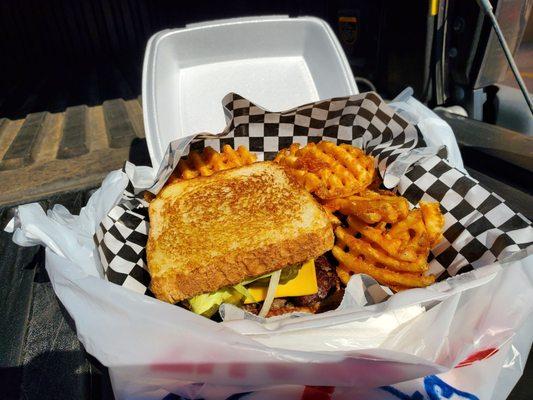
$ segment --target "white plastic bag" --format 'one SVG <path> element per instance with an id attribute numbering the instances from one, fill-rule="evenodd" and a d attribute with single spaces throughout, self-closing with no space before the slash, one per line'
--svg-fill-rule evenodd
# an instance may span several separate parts
<path id="1" fill-rule="evenodd" d="M 402 117 L 414 125 L 417 125 L 429 147 L 438 147 L 444 145 L 448 151 L 448 160 L 450 164 L 462 171 L 466 173 L 456 139 L 450 126 L 440 117 L 413 97 L 413 89 L 409 87 L 404 90 L 388 104 L 392 108 Z"/>
<path id="2" fill-rule="evenodd" d="M 362 349 L 334 340 L 328 332 L 320 338 L 321 329 L 312 332 L 317 338 L 331 347 L 329 352 L 281 350 L 263 345 L 251 335 L 241 335 L 223 324 L 218 324 L 184 310 L 118 286 L 97 277 L 98 267 L 91 257 L 82 265 L 46 249 L 46 267 L 55 291 L 75 322 L 78 336 L 87 350 L 109 368 L 116 398 L 159 399 L 172 392 L 189 398 L 223 398 L 234 393 L 253 391 L 284 384 L 335 386 L 334 398 L 348 398 L 380 386 L 391 385 L 406 392 L 415 387 L 415 383 L 398 386 L 394 384 L 421 377 L 443 373 L 471 355 L 487 349 L 500 349 L 501 353 L 507 352 L 515 334 L 533 311 L 533 255 L 501 265 L 484 267 L 467 274 L 477 274 L 477 280 L 460 275 L 430 288 L 401 293 L 380 304 L 371 306 L 371 310 L 352 310 L 352 320 L 363 312 L 363 320 L 394 310 L 401 310 L 414 304 L 436 304 L 407 323 L 399 326 L 378 347 Z M 91 230 L 88 225 L 60 225 L 50 218 L 44 228 L 54 237 L 60 237 L 70 230 Z M 14 226 L 30 226 L 30 222 L 22 220 L 44 213 L 37 204 L 21 207 Z M 51 239 L 48 235 L 38 238 L 34 229 L 31 243 L 45 242 Z M 113 180 L 108 180 L 96 197 L 113 189 Z M 19 230 L 16 236 L 20 244 L 27 239 L 26 230 Z M 84 215 L 89 216 L 98 211 L 84 209 Z M 271 388 L 267 393 L 270 397 L 276 392 Z M 461 374 L 461 368 L 448 373 Z M 500 359 L 494 368 L 502 368 Z M 527 332 L 531 338 L 531 323 Z M 466 286 L 461 284 L 461 280 L 469 282 Z M 284 344 L 277 338 L 277 346 Z"/>
<path id="3" fill-rule="evenodd" d="M 465 385 L 458 374 L 468 366 L 447 372 L 470 356 L 498 348 L 497 354 L 482 361 L 495 363 L 490 372 L 494 377 L 503 366 L 516 334 L 531 338 L 533 326 L 524 323 L 533 313 L 533 248 L 517 251 L 501 263 L 491 264 L 491 258 L 482 258 L 479 263 L 489 264 L 425 288 L 401 292 L 378 304 L 366 305 L 353 277 L 343 308 L 324 314 L 268 321 L 262 325 L 250 320 L 231 320 L 218 324 L 177 307 L 111 283 L 104 279 L 93 237 L 101 221 L 118 202 L 127 185 L 133 181 L 137 187 L 148 187 L 157 174 L 152 169 L 127 165 L 124 171 L 111 172 L 77 217 L 69 214 L 63 206 L 56 206 L 46 215 L 38 204 L 20 206 L 7 230 L 14 231 L 13 240 L 21 245 L 46 245 L 46 267 L 56 294 L 75 321 L 78 337 L 88 351 L 108 367 L 116 398 L 159 399 L 173 393 L 189 398 L 221 399 L 237 393 L 255 391 L 254 398 L 291 398 L 302 393 L 304 385 L 333 386 L 335 398 L 383 398 L 392 393 L 376 388 L 387 386 L 406 393 L 426 383 L 421 377 L 435 376 L 458 380 L 460 389 Z M 490 398 L 496 389 L 478 376 L 463 392 L 477 390 L 482 398 Z M 427 169 L 437 168 L 440 161 L 429 158 Z M 380 335 L 367 335 L 364 330 L 380 329 Z M 511 211 L 502 203 L 494 213 Z M 516 378 L 516 374 L 509 374 L 506 383 Z M 497 238 L 477 236 L 488 242 Z M 302 343 L 294 347 L 299 333 Z M 308 337 L 313 337 L 313 343 L 305 344 Z M 510 233 L 523 236 L 524 232 L 514 231 Z M 436 141 L 434 147 L 439 148 L 443 143 Z M 526 350 L 527 344 L 514 349 Z M 432 384 L 439 388 L 436 378 Z"/>

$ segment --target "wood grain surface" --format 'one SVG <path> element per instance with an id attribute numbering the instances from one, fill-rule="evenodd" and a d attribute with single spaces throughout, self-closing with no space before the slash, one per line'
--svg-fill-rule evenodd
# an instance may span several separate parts
<path id="1" fill-rule="evenodd" d="M 26 203 L 55 194 L 97 186 L 110 171 L 120 168 L 128 158 L 132 142 L 144 137 L 142 110 L 139 99 L 126 100 L 114 99 L 95 106 L 80 105 L 66 108 L 64 112 L 57 113 L 41 112 L 28 115 L 23 119 L 13 121 L 6 118 L 0 119 L 0 179 L 3 189 L 0 193 L 0 206 Z"/>

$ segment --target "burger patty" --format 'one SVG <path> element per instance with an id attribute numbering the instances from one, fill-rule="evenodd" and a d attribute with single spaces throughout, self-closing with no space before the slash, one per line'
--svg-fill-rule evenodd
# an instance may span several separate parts
<path id="1" fill-rule="evenodd" d="M 307 307 L 312 306 L 326 298 L 332 292 L 338 291 L 341 287 L 341 283 L 334 269 L 325 256 L 320 256 L 315 261 L 315 266 L 318 290 L 317 293 L 311 295 L 296 297 L 292 299 L 295 305 Z"/>
<path id="2" fill-rule="evenodd" d="M 323 312 L 337 308 L 343 296 L 344 291 L 341 287 L 341 283 L 333 267 L 325 256 L 320 256 L 315 261 L 315 267 L 318 290 L 315 294 L 297 297 L 279 298 L 274 299 L 270 310 L 266 317 L 282 315 L 287 313 L 300 312 L 314 313 Z M 257 315 L 261 309 L 262 303 L 245 304 L 241 307 L 246 311 Z"/>

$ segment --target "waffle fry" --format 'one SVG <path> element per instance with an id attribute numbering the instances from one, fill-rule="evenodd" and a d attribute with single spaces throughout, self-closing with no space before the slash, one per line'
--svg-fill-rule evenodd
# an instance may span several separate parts
<path id="1" fill-rule="evenodd" d="M 335 258 L 339 261 L 341 274 L 345 276 L 346 270 L 356 273 L 362 273 L 370 275 L 381 284 L 390 285 L 394 287 L 424 287 L 433 283 L 436 278 L 432 275 L 424 275 L 421 273 L 403 272 L 394 271 L 386 268 L 378 264 L 376 265 L 359 253 L 353 251 L 352 246 L 353 242 L 348 239 L 353 236 L 345 232 L 342 227 L 338 227 L 335 232 L 337 237 L 337 241 L 332 251 Z"/>
<path id="2" fill-rule="evenodd" d="M 443 230 L 445 221 L 440 209 L 439 203 L 420 202 L 420 208 L 422 215 L 423 220 L 426 227 L 427 232 L 430 243 L 430 246 L 433 246 L 439 242 L 443 237 Z"/>
<path id="3" fill-rule="evenodd" d="M 336 272 L 339 278 L 343 284 L 347 285 L 350 279 L 353 272 L 347 269 L 341 264 L 336 268 Z"/>
<path id="4" fill-rule="evenodd" d="M 375 174 L 373 179 L 369 186 L 366 188 L 369 190 L 375 191 L 379 191 L 381 187 L 383 182 L 379 174 Z"/>
<path id="5" fill-rule="evenodd" d="M 216 172 L 250 164 L 256 161 L 256 156 L 248 151 L 245 147 L 239 146 L 236 151 L 230 145 L 224 145 L 220 154 L 211 147 L 207 147 L 200 153 L 197 151 L 191 151 L 187 157 L 181 159 L 168 182 L 170 183 L 176 180 L 181 179 L 187 180 L 202 176 L 209 176 Z"/>
<path id="6" fill-rule="evenodd" d="M 366 223 L 371 224 L 383 221 L 389 223 L 394 223 L 406 217 L 409 211 L 407 199 L 391 194 L 382 194 L 368 190 L 366 190 L 360 195 L 330 200 L 324 203 L 325 208 L 332 211 L 339 211 L 346 215 L 354 215 Z"/>
<path id="7" fill-rule="evenodd" d="M 354 273 L 354 272 L 346 268 L 343 264 L 339 264 L 336 268 L 336 272 L 339 278 L 344 285 L 347 285 L 351 277 Z M 410 289 L 410 287 L 395 285 L 388 285 L 388 286 L 393 292 L 397 292 L 405 290 Z"/>
<path id="8" fill-rule="evenodd" d="M 337 268 L 337 272 L 342 282 L 348 281 L 351 273 L 365 273 L 373 277 L 379 282 L 388 286 L 395 292 L 414 287 L 422 287 L 432 284 L 436 278 L 431 275 L 425 275 L 429 267 L 427 260 L 430 248 L 441 239 L 444 220 L 438 203 L 420 202 L 420 208 L 409 211 L 402 210 L 394 222 L 388 222 L 380 216 L 380 220 L 372 226 L 361 218 L 360 207 L 354 206 L 359 197 L 379 201 L 384 196 L 392 197 L 391 193 L 366 191 L 360 196 L 352 196 L 346 199 L 337 199 L 326 203 L 326 207 L 333 209 L 337 208 L 341 213 L 350 213 L 347 219 L 348 228 L 340 226 L 335 229 L 336 242 L 332 253 L 340 264 Z"/>
<path id="9" fill-rule="evenodd" d="M 284 149 L 279 152 L 274 161 L 284 165 L 289 173 L 309 191 L 321 199 L 330 199 L 349 196 L 362 191 L 372 182 L 374 175 L 374 162 L 373 157 L 366 155 L 362 150 L 346 144 L 337 145 L 326 141 L 322 141 L 317 144 L 311 142 L 302 148 L 296 143 L 292 144 L 288 149 Z"/>
<path id="10" fill-rule="evenodd" d="M 417 273 L 426 271 L 428 267 L 426 258 L 420 258 L 413 262 L 406 262 L 398 259 L 388 254 L 378 247 L 367 241 L 354 237 L 351 231 L 339 226 L 335 231 L 336 236 L 339 242 L 349 246 L 350 252 L 358 257 L 375 265 L 400 272 L 415 272 Z"/>
<path id="11" fill-rule="evenodd" d="M 394 292 L 396 293 L 401 291 L 411 289 L 410 287 L 395 285 L 389 285 L 388 287 Z"/>
<path id="12" fill-rule="evenodd" d="M 337 227 L 337 226 L 341 225 L 341 222 L 337 216 L 330 210 L 326 209 L 324 209 L 328 218 L 330 222 L 333 227 Z"/>
<path id="13" fill-rule="evenodd" d="M 156 195 L 148 191 L 144 191 L 143 193 L 143 197 L 146 202 L 149 203 L 156 198 Z"/>
<path id="14" fill-rule="evenodd" d="M 366 225 L 352 216 L 348 217 L 348 223 L 353 232 L 361 234 L 365 239 L 374 245 L 381 248 L 387 253 L 401 261 L 418 264 L 426 262 L 430 247 L 430 244 L 422 218 L 420 210 L 412 210 L 405 219 L 393 224 L 390 229 L 386 229 L 386 224 L 382 223 L 378 224 L 374 227 Z"/>
<path id="15" fill-rule="evenodd" d="M 355 273 L 362 273 L 370 275 L 380 283 L 385 285 L 409 287 L 423 287 L 431 285 L 435 281 L 435 277 L 432 275 L 427 275 L 407 273 L 401 273 L 382 268 L 377 267 L 356 257 L 349 253 L 345 252 L 335 245 L 332 251 L 334 255 L 345 268 L 349 269 Z"/>

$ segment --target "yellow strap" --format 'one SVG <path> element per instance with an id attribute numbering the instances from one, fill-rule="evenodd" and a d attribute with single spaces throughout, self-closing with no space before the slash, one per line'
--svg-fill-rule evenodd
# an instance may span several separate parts
<path id="1" fill-rule="evenodd" d="M 439 4 L 439 0 L 430 0 L 430 15 L 433 16 L 437 15 L 438 14 Z"/>

